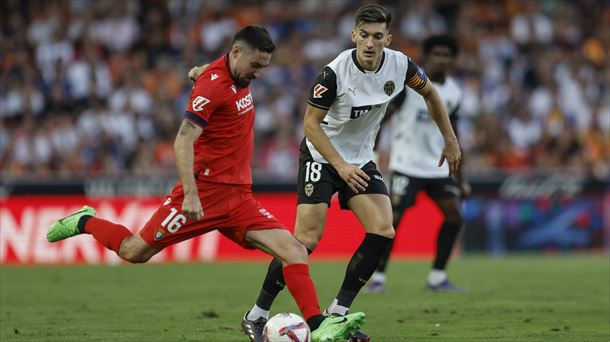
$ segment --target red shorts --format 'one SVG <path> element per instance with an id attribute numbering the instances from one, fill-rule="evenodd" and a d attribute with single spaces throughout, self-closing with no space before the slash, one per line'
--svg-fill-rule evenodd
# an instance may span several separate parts
<path id="1" fill-rule="evenodd" d="M 249 249 L 256 248 L 244 240 L 247 231 L 279 228 L 288 229 L 265 209 L 261 205 L 253 196 L 250 185 L 233 185 L 214 183 L 197 182 L 198 189 L 204 213 L 203 217 L 198 221 L 187 219 L 181 212 L 183 200 L 183 189 L 181 184 L 177 185 L 138 234 L 151 246 L 158 249 L 162 249 L 173 244 L 216 230 L 243 247 Z"/>

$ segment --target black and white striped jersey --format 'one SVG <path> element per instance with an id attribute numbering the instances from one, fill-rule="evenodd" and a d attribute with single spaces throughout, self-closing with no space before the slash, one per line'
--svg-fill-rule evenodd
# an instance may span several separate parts
<path id="1" fill-rule="evenodd" d="M 383 54 L 381 62 L 376 71 L 366 71 L 359 64 L 356 57 L 356 49 L 346 50 L 340 54 L 322 70 L 311 89 L 308 103 L 313 106 L 328 111 L 321 125 L 334 147 L 344 160 L 355 165 L 362 166 L 373 159 L 373 149 L 377 133 L 389 102 L 407 86 L 416 89 L 421 89 L 426 84 L 427 79 L 423 71 L 401 52 L 385 48 Z M 314 160 L 318 162 L 328 163 L 308 139 L 307 146 Z"/>
<path id="2" fill-rule="evenodd" d="M 405 99 L 398 110 L 393 114 L 391 124 L 392 135 L 390 157 L 390 169 L 406 175 L 423 178 L 443 178 L 449 175 L 448 163 L 446 162 L 439 168 L 438 164 L 444 145 L 444 140 L 438 127 L 430 116 L 424 98 L 411 89 L 406 89 Z M 432 82 L 443 102 L 451 119 L 457 119 L 462 95 L 457 82 L 451 77 L 447 77 L 443 83 Z"/>

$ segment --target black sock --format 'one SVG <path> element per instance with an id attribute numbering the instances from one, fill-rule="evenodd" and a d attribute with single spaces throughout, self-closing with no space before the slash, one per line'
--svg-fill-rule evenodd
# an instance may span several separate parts
<path id="1" fill-rule="evenodd" d="M 392 240 L 384 253 L 381 257 L 379 264 L 376 270 L 376 271 L 381 273 L 385 273 L 389 259 L 390 254 L 393 246 L 394 240 Z"/>
<path id="2" fill-rule="evenodd" d="M 310 331 L 316 330 L 320 325 L 325 318 L 323 315 L 317 315 L 310 317 L 307 321 L 307 323 L 310 329 Z"/>
<path id="3" fill-rule="evenodd" d="M 256 302 L 256 305 L 262 309 L 269 311 L 274 300 L 280 291 L 286 286 L 282 270 L 282 265 L 280 261 L 275 257 L 270 264 L 260 292 Z"/>
<path id="4" fill-rule="evenodd" d="M 77 225 L 78 229 L 81 234 L 84 233 L 85 233 L 85 225 L 88 220 L 93 216 L 90 215 L 84 215 L 80 217 L 78 222 Z"/>
<path id="5" fill-rule="evenodd" d="M 394 240 L 392 240 L 388 246 L 387 250 L 385 252 L 382 256 L 379 265 L 376 270 L 376 272 L 384 273 L 386 272 L 388 263 L 392 248 L 393 248 Z M 405 209 L 398 207 L 392 207 L 393 215 L 393 226 L 395 230 L 399 227 Z"/>
<path id="6" fill-rule="evenodd" d="M 366 283 L 378 265 L 382 256 L 387 250 L 393 239 L 384 237 L 376 234 L 367 233 L 363 241 L 352 257 L 348 265 L 342 286 L 337 296 L 338 305 L 346 307 L 350 307 L 358 292 Z"/>
<path id="7" fill-rule="evenodd" d="M 437 239 L 437 243 L 436 254 L 433 266 L 434 269 L 441 270 L 445 269 L 453 247 L 457 238 L 459 232 L 463 224 L 452 224 L 444 222 L 440 229 Z"/>
<path id="8" fill-rule="evenodd" d="M 256 301 L 256 305 L 262 309 L 269 311 L 272 305 L 274 300 L 282 289 L 284 289 L 286 285 L 284 280 L 281 262 L 275 257 L 270 264 L 265 278 L 263 284 L 262 288 Z M 313 250 L 307 249 L 309 254 L 311 254 Z"/>

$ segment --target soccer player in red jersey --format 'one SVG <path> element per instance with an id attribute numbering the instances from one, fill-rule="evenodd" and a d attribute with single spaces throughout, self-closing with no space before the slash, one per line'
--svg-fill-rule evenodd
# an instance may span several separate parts
<path id="1" fill-rule="evenodd" d="M 86 206 L 74 213 L 55 222 L 47 233 L 47 240 L 54 242 L 83 233 L 91 234 L 99 242 L 125 260 L 134 263 L 143 263 L 167 246 L 216 230 L 246 249 L 258 248 L 281 260 L 285 283 L 310 327 L 313 341 L 333 341 L 347 338 L 364 323 L 364 313 L 356 313 L 345 319 L 321 316 L 316 291 L 309 273 L 307 250 L 286 228 L 253 197 L 251 189 L 252 181 L 250 163 L 253 146 L 254 102 L 248 85 L 269 65 L 275 47 L 268 32 L 260 26 L 246 26 L 235 35 L 229 53 L 211 63 L 196 80 L 174 146 L 180 181 L 147 223 L 136 235 L 125 227 L 97 217 L 93 208 Z M 264 324 L 243 327 L 249 336 L 260 336 Z"/>

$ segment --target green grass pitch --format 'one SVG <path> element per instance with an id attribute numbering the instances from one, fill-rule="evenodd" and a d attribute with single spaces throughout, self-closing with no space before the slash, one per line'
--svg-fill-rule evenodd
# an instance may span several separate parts
<path id="1" fill-rule="evenodd" d="M 106 341 L 248 341 L 240 330 L 240 318 L 255 300 L 266 269 L 265 263 L 217 263 L 209 264 L 36 267 L 0 267 L 0 341 L 59 341 L 63 342 Z M 377 341 L 610 341 L 609 260 L 607 255 L 592 256 L 522 256 L 503 258 L 477 257 L 463 257 L 452 262 L 450 272 L 453 281 L 471 287 L 467 294 L 430 293 L 423 289 L 429 263 L 410 261 L 396 262 L 390 265 L 388 290 L 381 294 L 360 294 L 351 310 L 367 312 L 365 330 Z M 342 280 L 346 262 L 313 262 L 311 269 L 323 309 L 334 296 Z M 299 312 L 291 298 L 286 290 L 277 299 L 272 312 Z"/>

